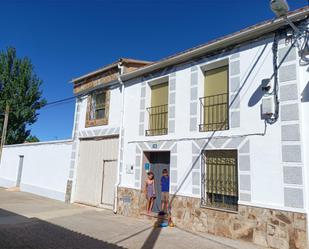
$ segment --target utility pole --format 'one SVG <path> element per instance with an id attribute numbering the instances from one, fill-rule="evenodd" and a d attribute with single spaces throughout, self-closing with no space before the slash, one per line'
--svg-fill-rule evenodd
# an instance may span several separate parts
<path id="1" fill-rule="evenodd" d="M 0 148 L 0 162 L 1 164 L 1 159 L 2 155 L 3 147 L 5 144 L 7 129 L 9 114 L 9 104 L 6 104 L 6 106 L 4 120 L 2 131 L 1 141 Z"/>

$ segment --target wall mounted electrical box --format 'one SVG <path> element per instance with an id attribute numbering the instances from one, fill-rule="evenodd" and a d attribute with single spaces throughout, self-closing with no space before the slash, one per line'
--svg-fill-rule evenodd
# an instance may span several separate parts
<path id="1" fill-rule="evenodd" d="M 263 97 L 261 107 L 261 115 L 262 119 L 267 119 L 271 117 L 275 113 L 274 104 L 274 98 L 273 96 L 269 96 L 267 97 Z"/>

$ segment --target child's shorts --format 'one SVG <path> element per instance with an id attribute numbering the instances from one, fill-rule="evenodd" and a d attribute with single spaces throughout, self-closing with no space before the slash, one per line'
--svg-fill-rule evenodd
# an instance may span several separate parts
<path id="1" fill-rule="evenodd" d="M 161 195 L 161 201 L 166 202 L 170 201 L 169 200 L 169 192 L 162 192 Z"/>

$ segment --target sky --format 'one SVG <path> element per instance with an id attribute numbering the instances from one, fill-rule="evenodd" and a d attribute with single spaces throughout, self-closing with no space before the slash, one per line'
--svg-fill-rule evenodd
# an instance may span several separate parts
<path id="1" fill-rule="evenodd" d="M 28 56 L 34 65 L 36 74 L 43 80 L 42 91 L 48 103 L 73 96 L 71 79 L 97 69 L 122 57 L 154 61 L 206 42 L 210 40 L 239 30 L 246 27 L 274 17 L 269 7 L 269 0 L 133 0 L 116 0 L 112 1 L 96 0 L 81 1 L 77 0 L 34 0 L 30 1 L 24 0 L 0 0 L 0 50 L 4 50 L 10 46 L 16 47 L 19 57 Z M 74 99 L 60 105 L 48 106 L 39 111 L 38 121 L 30 127 L 32 134 L 37 136 L 41 141 L 71 138 L 73 124 L 75 103 Z M 292 10 L 308 5 L 308 0 L 288 0 Z"/>

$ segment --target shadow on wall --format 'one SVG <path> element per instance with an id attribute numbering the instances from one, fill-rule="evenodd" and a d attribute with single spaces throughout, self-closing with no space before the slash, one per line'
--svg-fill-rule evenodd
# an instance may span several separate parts
<path id="1" fill-rule="evenodd" d="M 208 141 L 206 139 L 206 142 L 201 149 L 201 152 L 199 156 L 190 164 L 177 187 L 176 191 L 175 192 L 171 197 L 169 205 L 172 206 L 177 194 L 185 183 L 186 180 L 190 175 L 192 171 L 198 162 L 200 157 L 202 156 L 203 152 L 207 147 L 212 139 L 216 135 L 217 131 L 213 131 L 209 136 Z M 229 104 L 229 108 L 232 108 L 231 107 L 236 100 L 238 96 L 239 96 L 246 84 L 248 84 L 248 81 L 252 73 L 258 64 L 262 57 L 267 47 L 268 43 L 266 43 L 263 47 L 261 51 L 260 51 L 252 62 L 246 74 L 245 78 L 241 80 L 241 82 L 240 87 L 235 95 Z M 254 135 L 258 135 L 263 136 L 266 134 L 266 125 L 265 128 L 263 132 L 254 134 Z M 259 93 L 256 93 L 257 96 L 256 96 L 252 98 L 256 100 L 257 97 L 258 99 Z M 259 85 L 259 88 L 255 91 L 258 92 L 260 88 L 260 86 Z M 252 99 L 252 103 L 253 105 L 253 101 Z M 265 82 L 261 82 L 264 83 L 265 85 Z"/>
<path id="2" fill-rule="evenodd" d="M 263 79 L 261 83 L 261 85 L 259 85 L 249 100 L 248 105 L 250 107 L 252 107 L 259 103 L 260 99 L 261 100 L 265 93 L 263 90 L 263 87 L 266 87 L 274 77 L 275 75 L 275 73 L 273 73 L 269 79 Z M 289 47 L 289 48 L 287 52 L 284 55 L 278 65 L 278 71 L 279 69 L 287 57 L 290 53 L 294 46 L 295 42 Z M 307 93 L 308 95 L 309 95 L 309 93 Z M 309 96 L 307 97 L 309 98 Z"/>
<path id="3" fill-rule="evenodd" d="M 106 249 L 124 249 L 114 244 L 113 244 L 95 239 L 90 237 L 64 228 L 35 218 L 29 218 L 1 209 L 0 210 L 0 249 L 19 249 L 23 248 L 32 249 Z"/>
<path id="4" fill-rule="evenodd" d="M 265 93 L 262 89 L 262 88 L 267 86 L 268 85 L 270 80 L 268 79 L 263 79 L 261 85 L 259 85 L 249 100 L 248 106 L 251 107 L 252 107 L 259 103 L 262 98 L 263 97 Z"/>
<path id="5" fill-rule="evenodd" d="M 201 149 L 200 155 L 190 164 L 177 187 L 175 193 L 171 196 L 169 205 L 172 206 L 174 205 L 174 201 L 178 192 L 179 192 L 182 187 L 197 163 L 198 163 L 199 159 L 202 155 L 203 151 L 205 150 L 216 133 L 214 130 L 210 135 L 208 140 Z M 261 59 L 266 50 L 268 43 L 266 43 L 262 48 L 250 65 L 245 77 L 245 78 L 241 80 L 241 85 L 238 91 L 229 104 L 229 108 L 231 107 L 238 97 L 242 91 L 245 85 L 247 85 L 250 77 Z M 269 81 L 273 78 L 275 74 L 273 73 L 270 78 L 264 79 L 262 81 L 251 97 L 248 104 L 249 107 L 256 106 L 262 98 L 264 94 L 261 87 L 266 87 L 269 83 Z M 153 228 L 151 232 L 141 249 L 153 249 L 156 242 L 161 232 L 161 228 Z M 287 52 L 279 64 L 279 68 L 284 60 L 292 49 L 292 45 L 291 47 Z M 256 133 L 251 135 L 255 135 L 264 136 L 266 133 L 266 122 L 265 125 L 265 130 L 261 133 Z"/>
<path id="6" fill-rule="evenodd" d="M 183 176 L 174 194 L 172 194 L 169 202 L 169 206 L 174 206 L 174 201 L 178 193 L 190 175 L 190 174 L 198 162 L 200 157 L 217 131 L 213 131 L 208 140 L 205 144 L 201 150 L 201 154 L 190 164 Z M 242 90 L 247 83 L 254 69 L 260 60 L 265 51 L 268 44 L 265 44 L 260 52 L 259 52 L 249 68 L 248 72 L 245 77 L 242 81 L 241 87 L 239 89 L 237 93 L 229 103 L 230 108 L 236 100 Z M 149 235 L 146 240 L 145 240 L 141 249 L 153 249 L 160 235 L 162 228 L 160 227 L 153 227 Z M 261 95 L 259 91 L 261 89 L 259 85 L 259 87 L 256 91 L 256 96 L 252 97 L 253 98 L 252 105 L 254 105 L 259 102 L 262 96 L 258 97 Z M 151 228 L 147 228 L 126 238 L 116 242 L 117 243 L 124 241 L 150 229 Z M 162 222 L 158 216 L 156 223 L 159 224 Z M 257 135 L 265 135 L 266 129 L 263 133 Z M 257 102 L 255 104 L 253 102 Z"/>
<path id="7" fill-rule="evenodd" d="M 303 91 L 301 95 L 302 96 L 301 101 L 304 102 L 309 102 L 309 82 L 308 82 Z"/>

